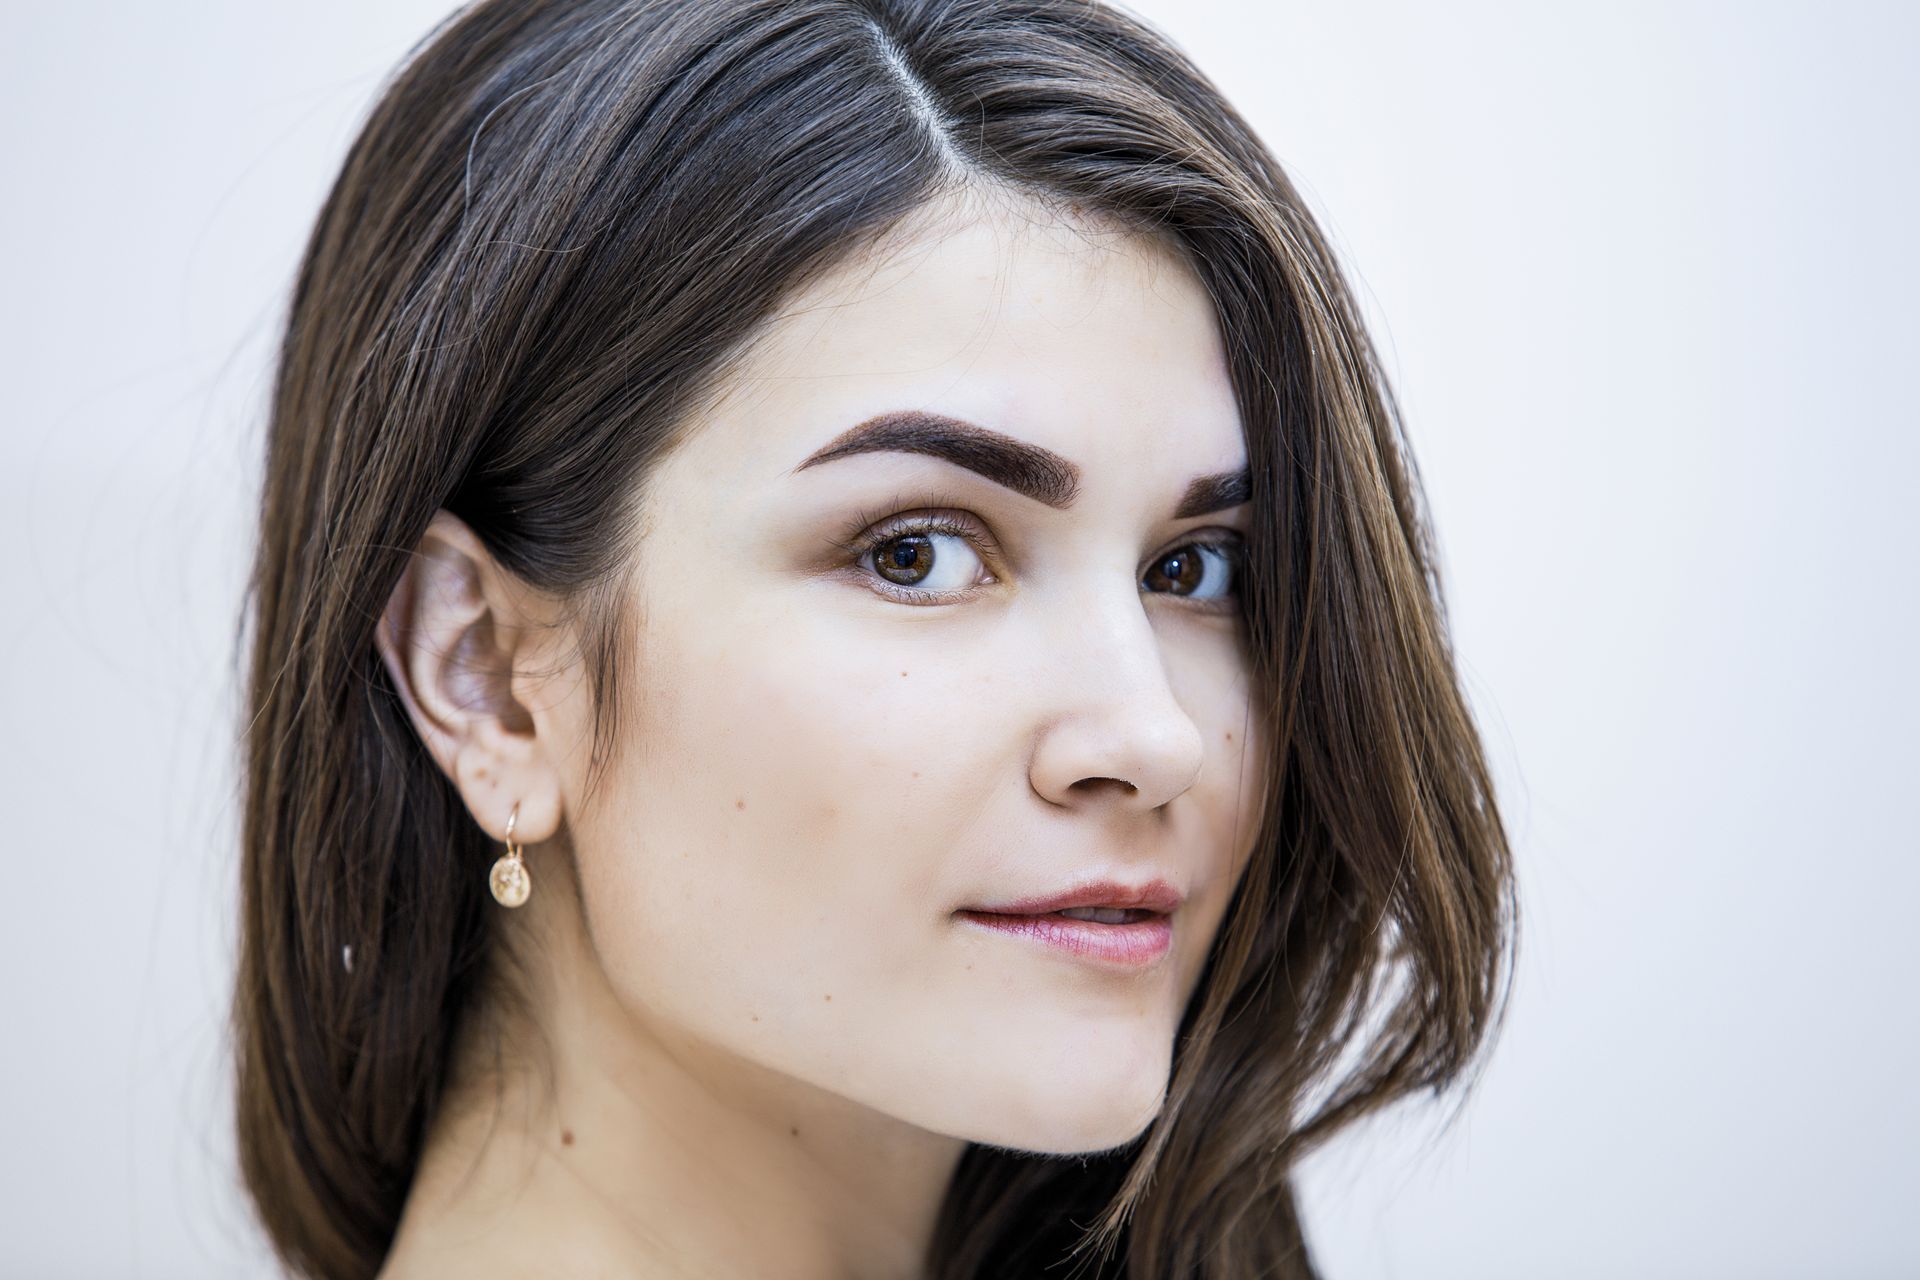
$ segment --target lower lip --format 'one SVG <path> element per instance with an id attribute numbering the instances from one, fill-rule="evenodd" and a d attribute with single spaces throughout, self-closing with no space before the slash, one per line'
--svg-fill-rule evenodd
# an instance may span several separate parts
<path id="1" fill-rule="evenodd" d="M 1123 924 L 1109 924 L 1058 915 L 1010 915 L 964 910 L 957 913 L 962 919 L 992 930 L 1024 936 L 1084 959 L 1131 968 L 1147 966 L 1168 951 L 1172 934 L 1171 917 L 1162 914 Z"/>

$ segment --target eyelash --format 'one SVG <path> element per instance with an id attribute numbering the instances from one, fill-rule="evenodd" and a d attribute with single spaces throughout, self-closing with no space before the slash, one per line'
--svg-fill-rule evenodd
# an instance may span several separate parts
<path id="1" fill-rule="evenodd" d="M 835 544 L 861 564 L 866 557 L 887 544 L 914 534 L 943 533 L 962 538 L 986 561 L 993 551 L 972 522 L 942 511 L 898 517 L 876 526 L 884 511 L 897 510 L 909 500 L 901 498 L 883 508 L 862 511 L 846 527 Z M 1164 555 L 1190 546 L 1215 550 L 1228 561 L 1236 583 L 1243 568 L 1244 539 L 1236 535 L 1223 538 L 1193 538 L 1168 549 Z M 930 592 L 887 582 L 876 575 L 874 580 L 884 595 L 911 604 L 937 604 L 963 599 L 967 593 Z M 1240 596 L 1236 590 L 1218 601 L 1191 605 L 1198 611 L 1210 613 L 1239 612 Z M 928 493 L 923 500 L 929 506 L 938 504 L 936 496 Z"/>

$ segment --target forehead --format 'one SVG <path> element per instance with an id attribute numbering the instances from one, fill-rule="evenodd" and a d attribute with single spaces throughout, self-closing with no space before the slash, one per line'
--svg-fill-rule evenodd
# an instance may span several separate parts
<path id="1" fill-rule="evenodd" d="M 688 461 L 742 493 L 772 485 L 852 424 L 893 410 L 922 409 L 951 415 L 1053 450 L 1079 466 L 1090 494 L 1133 485 L 1127 500 L 1149 500 L 1201 471 L 1230 469 L 1245 460 L 1240 424 L 1214 315 L 1204 287 L 1172 247 L 1116 227 L 1020 203 L 930 205 L 883 240 L 788 298 L 724 378 L 721 392 L 689 443 Z"/>

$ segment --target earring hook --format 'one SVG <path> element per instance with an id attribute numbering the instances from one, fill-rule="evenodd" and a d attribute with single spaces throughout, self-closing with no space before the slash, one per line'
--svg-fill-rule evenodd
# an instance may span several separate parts
<path id="1" fill-rule="evenodd" d="M 503 905 L 512 908 L 522 906 L 529 896 L 531 888 L 530 877 L 522 858 L 521 849 L 514 842 L 513 836 L 520 803 L 516 801 L 510 814 L 506 829 L 506 853 L 496 860 L 490 872 L 489 885 L 495 899 Z"/>

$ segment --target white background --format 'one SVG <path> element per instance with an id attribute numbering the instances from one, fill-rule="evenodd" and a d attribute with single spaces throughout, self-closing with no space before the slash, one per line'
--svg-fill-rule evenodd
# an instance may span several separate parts
<path id="1" fill-rule="evenodd" d="M 1140 0 L 1244 110 L 1295 177 L 1347 263 L 1400 391 L 1435 517 L 1464 677 L 1492 753 L 1522 875 L 1522 961 L 1507 1035 L 1456 1122 L 1411 1105 L 1334 1146 L 1303 1175 L 1310 1238 L 1329 1277 L 1864 1277 L 1920 1274 L 1920 1051 L 1915 647 L 1915 224 L 1920 6 L 1857 4 L 1462 4 Z M 231 1168 L 223 1027 L 234 941 L 234 643 L 274 328 L 303 238 L 380 79 L 447 9 L 424 2 L 9 5 L 0 46 L 0 361 L 0 601 L 5 918 L 0 927 L 0 1276 L 219 1277 L 271 1274 Z"/>

